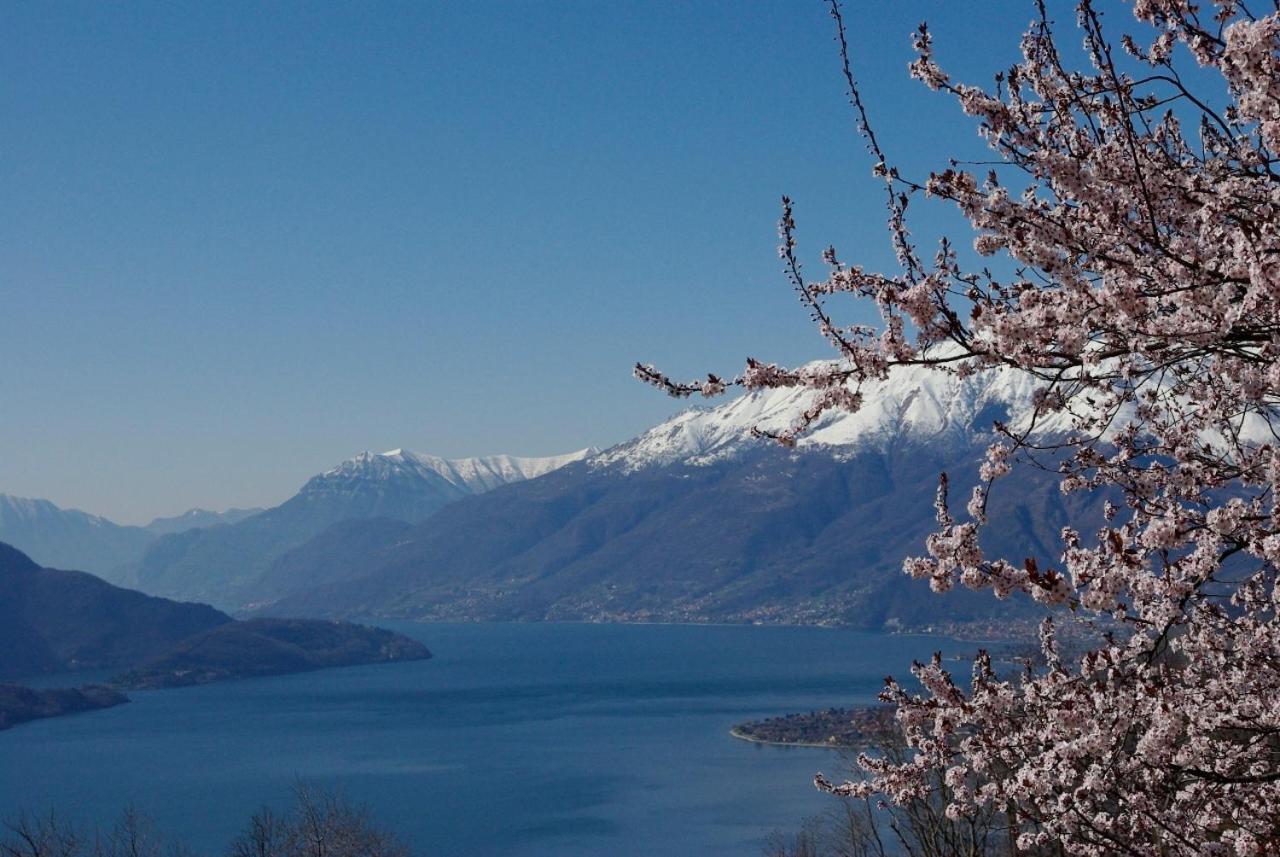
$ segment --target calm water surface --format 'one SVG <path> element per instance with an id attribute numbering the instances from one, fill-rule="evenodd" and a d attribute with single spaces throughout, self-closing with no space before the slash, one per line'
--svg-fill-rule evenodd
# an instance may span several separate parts
<path id="1" fill-rule="evenodd" d="M 873 700 L 887 672 L 904 675 L 912 658 L 973 648 L 936 638 L 895 636 L 810 628 L 552 624 L 395 625 L 427 644 L 436 657 L 426 662 L 353 668 L 176 690 L 133 693 L 132 705 L 22 726 L 0 733 L 0 813 L 55 807 L 66 817 L 107 824 L 130 802 L 155 818 L 162 832 L 183 839 L 205 855 L 220 855 L 251 812 L 265 803 L 284 807 L 297 777 L 339 787 L 347 796 L 372 806 L 378 819 L 399 831 L 424 855 L 759 854 L 762 838 L 823 810 L 828 802 L 809 785 L 813 772 L 841 773 L 840 755 L 827 750 L 756 746 L 729 737 L 728 728 L 743 719 Z"/>

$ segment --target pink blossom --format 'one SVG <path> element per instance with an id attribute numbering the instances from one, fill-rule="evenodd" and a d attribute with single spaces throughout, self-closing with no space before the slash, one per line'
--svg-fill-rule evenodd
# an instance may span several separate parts
<path id="1" fill-rule="evenodd" d="M 1120 39 L 1131 62 L 1121 66 L 1091 0 L 1081 0 L 1078 18 L 1088 62 L 1071 69 L 1046 15 L 1022 39 L 1022 59 L 991 89 L 957 83 L 938 65 L 928 29 L 918 31 L 912 77 L 955 98 L 991 148 L 997 168 L 982 176 L 953 164 L 918 183 L 902 177 L 875 137 L 844 53 L 850 96 L 881 182 L 898 270 L 876 275 L 825 254 L 830 274 L 816 284 L 801 277 L 791 201 L 784 200 L 781 256 L 793 286 L 838 355 L 832 369 L 800 371 L 752 361 L 732 384 L 748 387 L 804 386 L 824 392 L 814 409 L 778 440 L 791 443 L 827 408 L 859 408 L 861 385 L 908 363 L 968 377 L 998 365 L 1022 371 L 1038 387 L 1032 424 L 1052 418 L 1060 429 L 1050 441 L 998 425 L 963 514 L 952 514 L 943 475 L 935 501 L 938 529 L 903 570 L 941 593 L 961 584 L 1002 598 L 1029 595 L 1059 619 L 1042 632 L 1043 667 L 1005 678 L 983 654 L 962 686 L 935 660 L 914 668 L 919 693 L 890 680 L 883 691 L 914 754 L 901 763 L 863 756 L 864 779 L 842 784 L 816 780 L 826 791 L 902 803 L 921 798 L 940 776 L 952 790 L 950 818 L 984 807 L 1010 813 L 1019 849 L 1092 856 L 1280 855 L 1280 178 L 1280 12 L 1257 18 L 1236 2 L 1134 0 L 1131 11 L 1154 37 Z M 1091 536 L 1078 524 L 1063 529 L 1058 556 L 986 556 L 980 545 L 991 498 L 1013 468 L 1058 465 L 1064 492 L 1105 494 L 1105 527 Z M 918 253 L 907 225 L 905 194 L 917 191 L 955 206 L 970 224 L 977 253 L 1000 257 L 1005 274 L 963 268 L 950 241 L 929 261 Z M 823 301 L 838 292 L 872 303 L 884 322 L 879 328 L 840 326 Z M 677 395 L 710 391 L 703 383 L 679 384 L 642 365 L 636 375 Z M 1091 644 L 1070 662 L 1057 651 L 1059 627 L 1072 627 Z M 1187 86 L 1215 76 L 1220 86 L 1198 95 Z M 1189 57 L 1204 70 L 1180 75 L 1175 65 Z"/>

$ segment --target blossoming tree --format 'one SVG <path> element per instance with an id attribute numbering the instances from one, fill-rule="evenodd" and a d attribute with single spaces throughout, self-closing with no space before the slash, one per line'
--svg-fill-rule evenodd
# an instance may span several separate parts
<path id="1" fill-rule="evenodd" d="M 790 200 L 783 199 L 781 256 L 788 276 L 839 359 L 794 370 L 751 360 L 737 378 L 680 383 L 643 364 L 636 375 L 674 395 L 717 395 L 729 387 L 812 387 L 813 405 L 778 441 L 788 445 L 829 408 L 858 409 L 863 385 L 909 363 L 963 376 L 1003 366 L 1033 375 L 1039 384 L 1035 417 L 1072 426 L 1050 437 L 997 424 L 976 487 L 962 514 L 949 506 L 944 476 L 937 493 L 938 530 L 904 570 L 942 592 L 956 585 L 1031 596 L 1063 620 L 1095 623 L 1099 641 L 1078 659 L 1060 658 L 1052 619 L 1041 630 L 1044 664 L 1011 679 L 980 654 L 967 681 L 953 679 L 939 660 L 913 667 L 922 693 L 889 681 L 885 691 L 913 753 L 903 762 L 863 756 L 866 778 L 838 785 L 818 776 L 821 789 L 906 803 L 945 782 L 950 815 L 996 811 L 1008 819 L 1010 847 L 1025 853 L 1165 855 L 1280 854 L 1280 440 L 1280 84 L 1280 3 L 1265 16 L 1237 1 L 1133 0 L 1139 34 L 1112 41 L 1092 0 L 1080 1 L 1076 22 L 1088 59 L 1073 69 L 1044 5 L 1022 42 L 1021 60 L 986 89 L 957 83 L 936 63 L 927 27 L 916 32 L 913 77 L 955 97 L 996 154 L 997 167 L 980 176 L 958 164 L 914 182 L 894 168 L 873 131 L 852 73 L 839 6 L 832 5 L 849 93 L 884 191 L 898 271 L 877 274 L 825 251 L 826 277 L 812 283 L 801 272 Z M 1106 491 L 1106 526 L 1097 534 L 1063 530 L 1061 559 L 1050 568 L 1022 558 L 986 556 L 980 546 L 988 495 L 1012 467 L 1057 465 L 1063 491 Z M 908 230 L 907 203 L 917 193 L 953 202 L 973 227 L 977 253 L 1005 257 L 1007 275 L 966 268 L 950 242 L 924 255 Z M 874 327 L 840 325 L 829 307 L 837 294 L 874 302 L 884 323 Z"/>

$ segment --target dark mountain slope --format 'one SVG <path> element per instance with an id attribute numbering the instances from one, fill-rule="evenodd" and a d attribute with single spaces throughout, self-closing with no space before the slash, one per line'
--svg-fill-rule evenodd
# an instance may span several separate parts
<path id="1" fill-rule="evenodd" d="M 231 621 L 230 617 L 205 605 L 175 602 L 116 587 L 87 573 L 41 568 L 20 551 L 0 543 L 0 678 L 77 669 L 115 668 L 139 662 L 193 635 Z"/>
<path id="2" fill-rule="evenodd" d="M 0 543 L 0 679 L 88 669 L 130 669 L 117 683 L 132 687 L 174 686 L 349 665 L 427 658 L 430 654 L 422 644 L 393 632 L 356 625 L 313 620 L 262 620 L 240 623 L 206 605 L 176 602 L 122 589 L 84 573 L 41 568 L 16 549 Z M 0 719 L 13 721 L 33 711 L 75 711 L 81 702 L 93 702 L 73 695 L 33 696 L 15 692 L 0 696 Z"/>
<path id="3" fill-rule="evenodd" d="M 865 627 L 923 626 L 945 621 L 984 620 L 1039 612 L 1026 598 L 1003 602 L 963 590 L 935 599 L 925 582 L 908 580 L 901 572 L 903 558 L 922 553 L 935 525 L 933 500 L 939 472 L 950 472 L 954 509 L 961 517 L 995 420 L 1046 443 L 1072 430 L 1067 414 L 1036 414 L 1037 381 L 1006 367 L 963 375 L 899 366 L 885 378 L 860 387 L 863 404 L 856 412 L 825 411 L 792 451 L 757 439 L 752 430 L 785 431 L 814 406 L 815 391 L 803 387 L 754 390 L 715 407 L 690 409 L 580 464 L 447 507 L 407 534 L 370 534 L 303 549 L 323 572 L 308 578 L 303 561 L 291 564 L 289 591 L 268 609 L 299 614 L 428 618 L 840 622 Z M 1055 474 L 1022 467 L 1000 485 L 991 502 L 985 546 L 1016 561 L 1033 555 L 1044 568 L 1057 563 L 1060 527 L 1069 520 L 1088 534 L 1099 520 L 1099 499 L 1061 496 Z"/>
<path id="4" fill-rule="evenodd" d="M 16 685 L 0 684 L 0 731 L 31 720 L 77 713 L 111 707 L 128 702 L 127 697 L 112 688 L 97 686 L 89 686 L 77 689 L 34 689 Z"/>
<path id="5" fill-rule="evenodd" d="M 379 552 L 390 548 L 413 530 L 413 525 L 406 522 L 384 518 L 374 518 L 343 521 L 333 525 L 311 540 L 279 557 L 250 591 L 255 599 L 273 601 L 295 590 L 342 580 L 350 576 L 350 556 L 375 557 Z"/>
<path id="6" fill-rule="evenodd" d="M 988 595 L 956 591 L 941 599 L 901 573 L 902 558 L 923 552 L 923 540 L 934 527 L 932 496 L 939 471 L 952 471 L 954 495 L 962 505 L 976 470 L 977 449 L 905 442 L 835 457 L 823 450 L 793 452 L 767 447 L 704 466 L 675 465 L 627 471 L 584 464 L 453 504 L 408 533 L 391 533 L 348 550 L 340 543 L 326 544 L 325 577 L 279 600 L 270 610 L 305 615 L 488 619 L 688 620 L 841 622 L 866 627 L 900 624 L 911 626 L 1033 612 L 1029 601 L 997 602 Z M 992 499 L 991 514 L 1008 523 L 988 530 L 987 546 L 1017 556 L 1036 555 L 1044 566 L 1056 559 L 1057 532 L 1068 518 L 1095 514 L 1059 494 L 1053 476 L 1032 471 L 1002 486 Z"/>
<path id="7" fill-rule="evenodd" d="M 312 620 L 258 619 L 221 625 L 184 641 L 170 651 L 141 665 L 116 679 L 118 685 L 132 689 L 146 689 L 204 684 L 231 678 L 242 678 L 308 671 L 332 667 L 429 658 L 431 653 L 420 643 L 390 631 L 345 623 L 320 622 Z"/>
<path id="8" fill-rule="evenodd" d="M 254 596 L 244 594 L 246 585 L 260 578 L 279 556 L 325 531 L 330 526 L 351 519 L 372 517 L 388 508 L 387 496 L 373 492 L 362 494 L 304 491 L 284 503 L 231 525 L 197 529 L 160 538 L 147 551 L 139 565 L 136 578 L 139 589 L 166 596 L 207 600 L 224 606 L 235 606 Z M 408 505 L 395 504 L 415 522 L 457 497 L 450 493 L 448 501 L 434 494 L 431 502 L 423 501 Z"/>

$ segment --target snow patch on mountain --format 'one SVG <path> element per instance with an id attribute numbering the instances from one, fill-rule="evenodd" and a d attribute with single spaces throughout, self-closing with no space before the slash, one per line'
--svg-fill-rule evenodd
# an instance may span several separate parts
<path id="1" fill-rule="evenodd" d="M 535 478 L 596 454 L 597 448 L 591 447 L 566 454 L 546 457 L 521 457 L 505 455 L 450 459 L 416 453 L 401 448 L 381 453 L 364 452 L 346 461 L 313 479 L 326 482 L 356 479 L 383 480 L 418 479 L 428 483 L 445 483 L 465 494 L 480 493 L 509 483 Z"/>
<path id="2" fill-rule="evenodd" d="M 899 439 L 955 443 L 974 442 L 989 434 L 994 420 L 1003 420 L 1016 430 L 1029 426 L 1037 382 L 1027 374 L 1010 368 L 992 368 L 962 379 L 926 366 L 905 366 L 892 369 L 887 379 L 863 385 L 863 406 L 857 411 L 828 410 L 797 443 L 800 448 L 827 448 L 837 454 L 863 448 L 884 449 Z M 752 437 L 752 428 L 778 433 L 793 426 L 819 393 L 807 388 L 777 388 L 750 392 L 715 408 L 693 408 L 594 458 L 592 467 L 616 466 L 625 471 L 675 464 L 703 465 L 733 457 L 772 442 Z M 1070 416 L 1061 412 L 1037 422 L 1036 433 L 1042 436 L 1070 431 Z"/>

